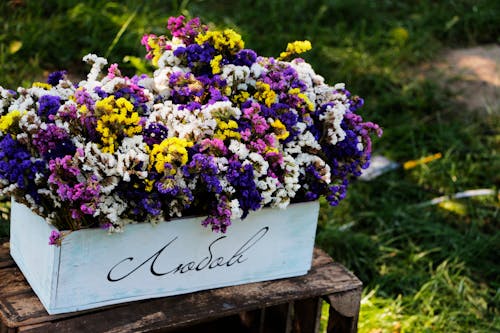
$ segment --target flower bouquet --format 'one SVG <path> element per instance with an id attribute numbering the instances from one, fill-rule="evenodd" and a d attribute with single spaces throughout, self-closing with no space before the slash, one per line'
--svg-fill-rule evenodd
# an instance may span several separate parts
<path id="1" fill-rule="evenodd" d="M 231 234 L 231 230 L 263 208 L 286 208 L 292 203 L 314 202 L 322 195 L 333 206 L 344 198 L 350 180 L 359 175 L 369 164 L 371 149 L 370 133 L 381 134 L 381 129 L 374 123 L 364 122 L 357 112 L 364 100 L 350 94 L 343 84 L 329 85 L 298 55 L 312 48 L 308 41 L 291 42 L 278 58 L 260 56 L 245 47 L 241 36 L 231 29 L 211 31 L 196 18 L 188 21 L 182 16 L 167 20 L 171 36 L 144 35 L 142 41 L 148 57 L 157 68 L 152 77 L 144 74 L 129 78 L 121 74 L 117 64 L 107 65 L 106 59 L 90 54 L 82 59 L 92 66 L 87 79 L 73 84 L 64 71 L 52 73 L 46 83 L 35 82 L 30 88 L 20 88 L 16 91 L 0 88 L 0 194 L 10 196 L 18 203 L 22 203 L 52 227 L 47 229 L 50 244 L 61 245 L 74 230 L 102 228 L 110 232 L 122 231 L 127 224 L 146 221 L 156 224 L 182 217 L 200 217 L 196 221 L 215 232 Z M 119 237 L 120 233 L 103 239 L 104 243 Z M 290 227 L 284 223 L 279 233 Z M 208 252 L 214 256 L 213 242 Z M 24 229 L 22 233 L 36 232 Z"/>

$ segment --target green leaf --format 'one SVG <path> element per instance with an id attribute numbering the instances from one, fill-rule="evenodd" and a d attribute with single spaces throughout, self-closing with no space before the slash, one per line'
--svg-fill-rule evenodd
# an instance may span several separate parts
<path id="1" fill-rule="evenodd" d="M 140 73 L 147 73 L 148 71 L 145 61 L 138 57 L 132 56 L 125 56 L 123 59 L 123 61 L 127 63 L 128 62 Z"/>

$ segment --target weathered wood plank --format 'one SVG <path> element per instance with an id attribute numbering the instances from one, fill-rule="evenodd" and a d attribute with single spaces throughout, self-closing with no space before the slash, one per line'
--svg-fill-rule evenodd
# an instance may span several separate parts
<path id="1" fill-rule="evenodd" d="M 5 239 L 0 239 L 0 269 L 4 268 L 5 267 L 13 267 L 16 265 L 15 264 L 10 254 L 9 242 Z"/>
<path id="2" fill-rule="evenodd" d="M 318 297 L 302 300 L 295 301 L 294 308 L 293 333 L 315 333 L 319 332 L 320 321 L 322 305 L 322 299 Z"/>
<path id="3" fill-rule="evenodd" d="M 111 331 L 133 332 L 129 325 L 133 323 L 141 323 L 143 331 L 170 327 L 180 327 L 239 313 L 243 311 L 272 306 L 291 300 L 317 297 L 341 291 L 351 290 L 357 286 L 357 282 L 349 278 L 343 278 L 338 282 L 332 281 L 330 277 L 344 277 L 339 272 L 342 266 L 331 264 L 314 270 L 311 274 L 303 277 L 287 279 L 281 281 L 257 283 L 218 289 L 191 294 L 131 303 L 127 305 L 105 309 L 69 320 L 60 320 L 49 326 L 58 332 L 89 331 L 87 332 L 101 331 L 103 327 L 107 327 Z M 141 318 L 151 318 L 149 322 L 144 322 Z M 26 321 L 34 319 L 32 318 L 24 317 Z M 44 320 L 54 319 L 49 317 Z"/>
<path id="4" fill-rule="evenodd" d="M 359 312 L 360 304 L 362 289 L 361 288 L 348 292 L 343 292 L 339 293 L 331 294 L 327 296 L 328 301 L 335 310 L 340 314 L 346 317 L 352 317 L 356 316 Z"/>
<path id="5" fill-rule="evenodd" d="M 329 264 L 333 262 L 333 259 L 324 251 L 318 248 L 314 248 L 313 253 L 313 258 L 312 262 L 311 267 L 318 267 Z"/>
<path id="6" fill-rule="evenodd" d="M 266 307 L 276 306 L 296 301 L 300 304 L 305 299 L 312 299 L 327 295 L 360 290 L 362 284 L 355 276 L 338 263 L 334 263 L 328 255 L 320 250 L 314 250 L 313 268 L 306 276 L 234 286 L 195 293 L 129 303 L 81 312 L 56 315 L 48 315 L 39 300 L 26 283 L 17 268 L 0 268 L 0 281 L 10 281 L 0 286 L 0 318 L 10 328 L 18 327 L 21 332 L 42 332 L 47 331 L 70 332 L 93 332 L 97 331 L 122 332 L 146 331 L 164 328 L 174 329 L 232 315 L 247 311 L 257 311 Z M 346 312 L 339 307 L 339 311 Z"/>
<path id="7" fill-rule="evenodd" d="M 0 294 L 3 297 L 24 292 L 30 291 L 31 289 L 29 285 L 21 272 L 15 267 L 8 267 L 6 268 L 0 269 L 0 282 L 1 280 L 0 289 Z"/>
<path id="8" fill-rule="evenodd" d="M 362 289 L 360 286 L 359 288 L 346 292 L 331 294 L 325 297 L 328 302 L 330 303 L 329 318 L 327 329 L 328 333 L 340 332 L 353 333 L 357 333 L 357 327 Z"/>

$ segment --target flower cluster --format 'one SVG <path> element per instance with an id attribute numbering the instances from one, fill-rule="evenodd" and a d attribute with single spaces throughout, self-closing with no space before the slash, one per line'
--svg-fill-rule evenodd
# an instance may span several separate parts
<path id="1" fill-rule="evenodd" d="M 67 79 L 65 72 L 57 72 L 50 75 L 47 83 L 36 83 L 30 88 L 19 88 L 15 91 L 0 88 L 0 195 L 10 195 L 23 202 L 61 230 L 101 227 L 111 231 L 121 230 L 130 221 L 159 221 L 187 215 L 204 215 L 203 225 L 224 233 L 232 221 L 264 207 L 286 207 L 292 202 L 311 201 L 323 196 L 334 206 L 345 196 L 349 181 L 367 167 L 370 159 L 372 133 L 382 134 L 376 123 L 364 122 L 356 112 L 363 104 L 363 100 L 350 94 L 341 83 L 330 87 L 303 59 L 292 57 L 311 48 L 309 41 L 291 43 L 279 58 L 264 57 L 245 47 L 241 36 L 233 30 L 210 30 L 197 19 L 187 20 L 181 16 L 167 20 L 171 37 L 148 34 L 142 40 L 147 56 L 157 68 L 152 77 L 145 75 L 130 78 L 122 75 L 116 64 L 111 64 L 103 74 L 107 60 L 90 54 L 83 59 L 93 66 L 86 80 L 74 84 Z M 51 243 L 56 243 L 56 236 L 52 234 Z"/>

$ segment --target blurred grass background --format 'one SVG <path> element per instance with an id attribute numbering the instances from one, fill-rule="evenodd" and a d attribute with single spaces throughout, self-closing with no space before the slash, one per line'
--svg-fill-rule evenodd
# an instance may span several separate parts
<path id="1" fill-rule="evenodd" d="M 440 60 L 445 49 L 500 43 L 500 0 L 415 1 L 369 0 L 304 0 L 136 1 L 13 0 L 0 2 L 0 85 L 9 88 L 28 86 L 35 80 L 44 80 L 50 71 L 65 69 L 75 78 L 82 77 L 88 69 L 81 64 L 81 57 L 90 52 L 106 56 L 128 74 L 152 71 L 142 59 L 145 53 L 139 42 L 144 33 L 165 33 L 166 18 L 171 15 L 198 16 L 216 26 L 233 28 L 243 35 L 247 46 L 266 56 L 278 55 L 290 41 L 309 39 L 314 49 L 303 57 L 330 83 L 345 82 L 350 91 L 365 98 L 366 104 L 362 113 L 365 118 L 379 123 L 385 130 L 384 136 L 375 142 L 375 152 L 400 163 L 441 152 L 443 158 L 406 170 L 402 168 L 386 173 L 372 181 L 352 183 L 347 199 L 336 209 L 322 203 L 317 240 L 317 244 L 361 278 L 365 285 L 359 325 L 360 332 L 500 332 L 500 264 L 500 206 L 498 192 L 500 181 L 500 110 L 490 109 L 486 113 L 467 110 L 459 104 L 447 84 L 453 84 L 452 79 L 443 81 L 441 73 L 426 69 L 428 63 Z M 444 201 L 439 204 L 428 203 L 435 197 L 481 188 L 492 189 L 497 194 Z M 8 202 L 0 204 L 0 237 L 8 235 Z M 465 96 L 476 91 L 464 91 Z"/>

